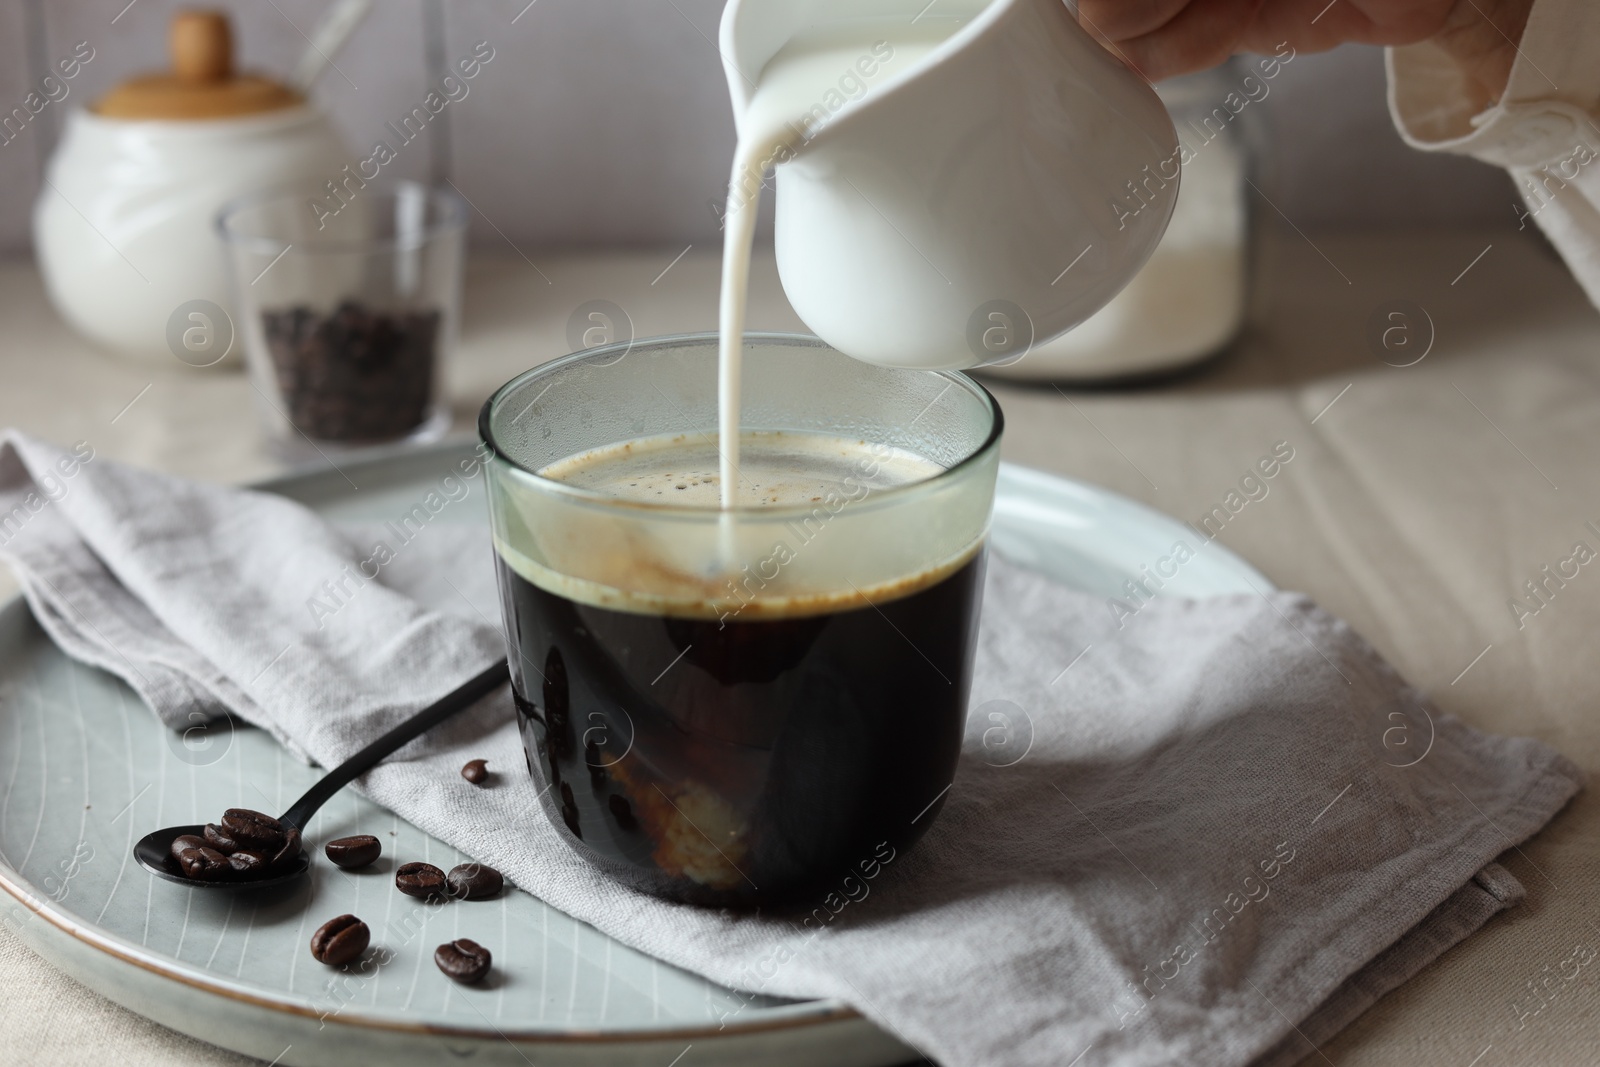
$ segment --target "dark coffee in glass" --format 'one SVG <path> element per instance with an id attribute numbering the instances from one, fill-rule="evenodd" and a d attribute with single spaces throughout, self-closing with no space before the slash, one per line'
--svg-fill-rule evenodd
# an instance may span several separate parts
<path id="1" fill-rule="evenodd" d="M 498 568 L 517 709 L 529 767 L 546 814 L 572 847 L 613 875 L 648 892 L 698 904 L 745 905 L 820 897 L 856 865 L 905 851 L 933 823 L 953 780 L 962 736 L 979 616 L 986 530 L 993 490 L 998 414 L 982 389 L 954 375 L 909 374 L 921 391 L 902 398 L 908 423 L 955 380 L 963 387 L 955 411 L 970 423 L 963 457 L 931 456 L 889 433 L 850 437 L 816 430 L 800 415 L 743 435 L 738 510 L 719 511 L 715 432 L 606 437 L 562 455 L 535 428 L 547 420 L 583 424 L 581 411 L 529 408 L 559 364 L 508 384 L 484 411 L 484 433 L 498 455 L 489 468 Z M 813 342 L 770 340 L 752 349 L 747 366 L 786 363 L 771 385 L 798 373 L 896 375 L 852 362 Z M 601 351 L 566 360 L 565 399 L 599 399 L 626 372 Z M 670 341 L 672 360 L 633 360 L 633 374 L 676 379 L 705 340 Z"/>

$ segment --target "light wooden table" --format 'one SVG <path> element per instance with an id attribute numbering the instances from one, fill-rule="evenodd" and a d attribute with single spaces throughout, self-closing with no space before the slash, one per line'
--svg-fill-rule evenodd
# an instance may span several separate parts
<path id="1" fill-rule="evenodd" d="M 1006 458 L 1105 485 L 1184 519 L 1198 519 L 1280 440 L 1297 454 L 1265 497 L 1233 517 L 1220 538 L 1283 586 L 1303 590 L 1347 620 L 1445 708 L 1482 729 L 1539 736 L 1591 771 L 1600 768 L 1600 575 L 1581 574 L 1520 628 L 1507 602 L 1581 540 L 1600 546 L 1583 524 L 1600 518 L 1600 319 L 1550 253 L 1525 236 L 1502 232 L 1288 238 L 1267 248 L 1257 325 L 1225 359 L 1178 380 L 1140 390 L 1059 392 L 1049 387 L 996 387 L 1008 418 Z M 1557 980 L 1560 993 L 1520 1028 L 1512 1011 L 1581 944 L 1600 949 L 1600 801 L 1585 793 L 1536 838 L 1502 860 L 1528 888 L 1528 899 L 1380 1003 L 1310 1061 L 1438 1067 L 1595 1063 L 1600 1056 L 1600 971 Z M 275 472 L 256 433 L 251 393 L 238 373 L 135 367 L 98 354 L 68 332 L 49 309 L 31 264 L 0 265 L 0 423 L 65 442 L 90 440 L 98 454 L 203 479 L 236 482 Z M 457 430 L 467 432 L 485 395 L 517 371 L 567 351 L 567 318 L 586 300 L 607 299 L 627 310 L 638 336 L 709 329 L 715 324 L 716 255 L 698 247 L 661 276 L 677 251 L 611 254 L 483 258 L 470 267 L 463 341 L 448 380 Z M 0 1062 L 71 1064 L 244 1063 L 149 1023 L 74 985 L 0 931 Z M 1366 339 L 1371 318 L 1400 298 L 1423 305 L 1437 334 L 1427 359 L 1406 369 L 1382 365 Z M 753 281 L 752 329 L 800 329 L 765 256 Z"/>

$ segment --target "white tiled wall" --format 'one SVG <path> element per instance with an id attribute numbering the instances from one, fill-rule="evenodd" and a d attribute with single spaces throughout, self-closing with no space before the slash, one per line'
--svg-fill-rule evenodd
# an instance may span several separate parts
<path id="1" fill-rule="evenodd" d="M 388 121 L 418 105 L 428 86 L 484 41 L 495 53 L 465 98 L 450 105 L 422 138 L 405 148 L 390 174 L 452 181 L 475 206 L 478 239 L 527 246 L 708 244 L 719 230 L 711 205 L 725 184 L 733 127 L 715 41 L 722 0 L 475 0 L 377 0 L 367 22 L 316 90 L 355 152 L 365 155 Z M 1300 228 L 1503 222 L 1510 217 L 1511 185 L 1500 172 L 1466 160 L 1428 156 L 1406 149 L 1387 123 L 1380 52 L 1347 47 L 1324 56 L 1300 56 L 1261 105 L 1272 133 L 1273 201 Z M 164 65 L 165 27 L 176 0 L 0 0 L 0 114 L 21 103 L 30 84 L 78 41 L 90 41 L 97 56 L 74 83 L 65 106 L 80 106 L 133 72 Z M 292 66 L 326 0 L 222 0 L 233 12 L 242 64 L 282 74 Z M 26 134 L 0 149 L 0 251 L 23 252 L 39 170 L 58 132 L 63 106 L 50 105 Z"/>

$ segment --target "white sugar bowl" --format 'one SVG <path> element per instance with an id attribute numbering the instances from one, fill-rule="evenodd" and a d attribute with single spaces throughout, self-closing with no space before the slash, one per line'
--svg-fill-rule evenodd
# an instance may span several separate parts
<path id="1" fill-rule="evenodd" d="M 34 211 L 34 245 L 48 294 L 61 315 L 82 334 L 109 349 L 131 357 L 173 367 L 215 363 L 225 352 L 194 351 L 180 340 L 195 322 L 188 314 L 200 301 L 222 308 L 231 317 L 227 264 L 214 222 L 222 205 L 249 191 L 291 183 L 317 185 L 335 177 L 350 157 L 324 114 L 291 89 L 266 77 L 234 74 L 227 18 L 217 13 L 182 12 L 171 26 L 172 72 L 139 77 L 116 88 L 89 109 L 71 113 Z M 232 322 L 208 324 L 232 336 Z"/>

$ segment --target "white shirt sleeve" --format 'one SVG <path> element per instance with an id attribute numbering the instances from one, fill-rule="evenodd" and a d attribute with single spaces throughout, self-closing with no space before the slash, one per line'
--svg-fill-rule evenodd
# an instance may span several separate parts
<path id="1" fill-rule="evenodd" d="M 1509 169 L 1524 203 L 1511 206 L 1522 228 L 1531 220 L 1543 229 L 1595 304 L 1600 307 L 1600 83 L 1600 3 L 1595 0 L 1535 0 L 1505 92 L 1497 105 L 1476 113 L 1462 73 L 1450 57 L 1430 42 L 1387 50 L 1390 112 L 1404 140 L 1417 149 L 1461 153 Z"/>

